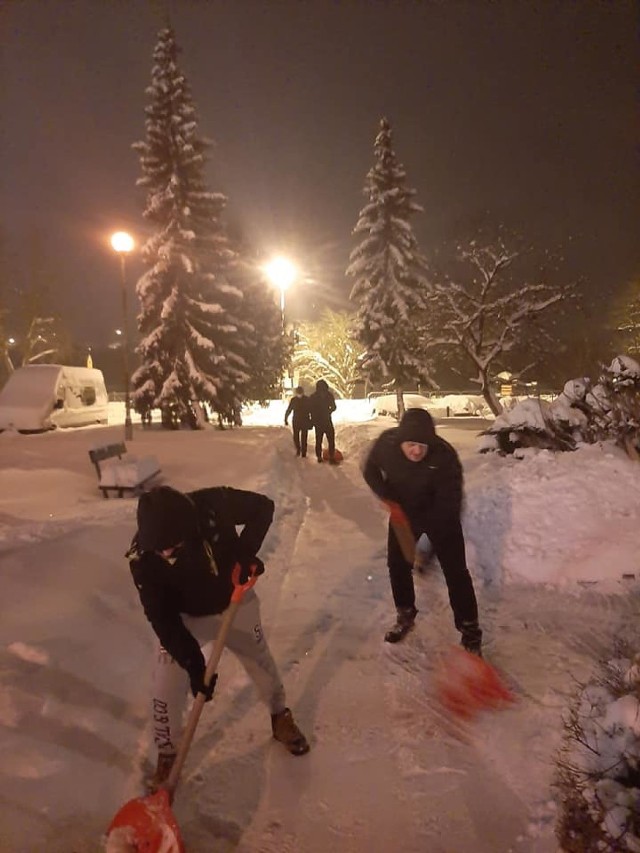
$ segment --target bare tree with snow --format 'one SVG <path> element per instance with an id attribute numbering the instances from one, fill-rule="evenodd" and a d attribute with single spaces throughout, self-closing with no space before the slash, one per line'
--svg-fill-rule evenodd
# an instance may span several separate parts
<path id="1" fill-rule="evenodd" d="M 354 328 L 355 337 L 365 350 L 361 368 L 372 380 L 396 391 L 399 417 L 404 410 L 403 388 L 414 383 L 421 378 L 429 380 L 429 364 L 419 353 L 416 319 L 425 309 L 426 272 L 424 259 L 419 250 L 409 219 L 423 209 L 414 200 L 416 192 L 405 185 L 406 173 L 393 148 L 391 127 L 387 119 L 382 118 L 374 146 L 374 164 L 367 176 L 364 189 L 367 201 L 361 212 L 353 233 L 361 238 L 359 245 L 351 253 L 347 275 L 355 279 L 350 298 L 357 306 Z"/>
<path id="2" fill-rule="evenodd" d="M 431 311 L 429 315 L 430 327 L 424 341 L 426 352 L 449 349 L 463 355 L 476 371 L 471 380 L 478 384 L 489 407 L 497 415 L 502 412 L 492 381 L 495 373 L 506 366 L 506 361 L 511 355 L 528 356 L 535 362 L 542 343 L 551 340 L 551 331 L 541 319 L 543 311 L 548 322 L 551 307 L 559 305 L 573 293 L 573 285 L 551 283 L 548 272 L 542 268 L 531 281 L 530 274 L 518 268 L 516 261 L 523 253 L 508 248 L 504 241 L 499 238 L 488 244 L 480 245 L 473 241 L 466 247 L 459 250 L 461 269 L 431 281 Z M 433 337 L 434 318 L 440 331 Z"/>
<path id="3" fill-rule="evenodd" d="M 227 201 L 223 195 L 206 191 L 204 179 L 205 152 L 211 143 L 198 135 L 196 111 L 187 81 L 178 64 L 178 49 L 172 28 L 161 30 L 153 55 L 152 81 L 147 91 L 151 100 L 146 109 L 146 139 L 132 146 L 139 152 L 143 176 L 137 181 L 147 192 L 144 217 L 155 229 L 141 252 L 147 269 L 135 287 L 140 304 L 138 323 L 141 339 L 137 350 L 143 362 L 132 378 L 134 408 L 147 419 L 152 408 L 161 408 L 163 426 L 171 428 L 185 421 L 194 429 L 200 424 L 200 401 L 230 411 L 240 405 L 240 389 L 249 378 L 239 342 L 241 332 L 238 308 L 243 294 L 229 283 L 224 273 L 232 256 L 220 217 Z"/>

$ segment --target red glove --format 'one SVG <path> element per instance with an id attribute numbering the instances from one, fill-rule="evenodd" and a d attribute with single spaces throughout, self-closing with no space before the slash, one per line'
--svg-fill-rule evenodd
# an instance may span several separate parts
<path id="1" fill-rule="evenodd" d="M 393 501 L 384 501 L 390 513 L 390 520 L 392 524 L 395 524 L 408 526 L 409 524 L 408 520 L 401 506 L 397 503 Z"/>

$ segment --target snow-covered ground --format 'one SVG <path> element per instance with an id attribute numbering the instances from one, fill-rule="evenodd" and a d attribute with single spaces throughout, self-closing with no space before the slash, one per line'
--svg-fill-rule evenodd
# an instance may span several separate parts
<path id="1" fill-rule="evenodd" d="M 205 709 L 173 807 L 190 853 L 362 853 L 426 853 L 551 853 L 558 849 L 554 836 L 553 761 L 562 736 L 562 715 L 578 684 L 587 680 L 619 636 L 638 630 L 640 564 L 640 482 L 637 465 L 615 449 L 590 447 L 568 454 L 531 453 L 519 460 L 475 453 L 481 420 L 455 417 L 439 421 L 439 432 L 456 446 L 464 462 L 467 488 L 465 520 L 470 568 L 476 578 L 487 656 L 503 673 L 519 697 L 513 708 L 482 716 L 460 740 L 434 706 L 432 682 L 438 659 L 456 639 L 440 570 L 416 579 L 419 614 L 416 630 L 398 647 L 381 641 L 393 613 L 385 565 L 385 515 L 362 481 L 359 464 L 371 439 L 393 422 L 357 408 L 336 418 L 345 463 L 337 468 L 294 457 L 290 431 L 282 427 L 284 403 L 247 416 L 242 429 L 166 432 L 136 428 L 130 451 L 159 457 L 165 481 L 183 490 L 222 483 L 262 491 L 276 500 L 276 518 L 261 553 L 269 569 L 258 585 L 265 629 L 282 670 L 291 706 L 313 746 L 310 755 L 295 759 L 271 740 L 268 716 L 235 659 L 223 656 L 216 699 Z M 81 853 L 100 850 L 104 829 L 121 805 L 140 791 L 140 779 L 153 752 L 148 735 L 146 703 L 153 636 L 143 614 L 123 556 L 134 528 L 135 500 L 102 500 L 88 449 L 123 436 L 121 425 L 33 435 L 0 434 L 0 687 L 0 852 L 5 853 Z"/>

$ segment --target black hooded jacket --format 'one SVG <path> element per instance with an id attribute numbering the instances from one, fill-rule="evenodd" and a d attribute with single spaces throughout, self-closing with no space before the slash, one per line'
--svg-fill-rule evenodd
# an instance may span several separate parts
<path id="1" fill-rule="evenodd" d="M 383 500 L 389 500 L 400 504 L 410 521 L 415 533 L 425 532 L 431 541 L 436 541 L 446 536 L 451 524 L 459 522 L 462 507 L 463 481 L 462 467 L 455 449 L 441 437 L 435 437 L 430 443 L 426 457 L 421 462 L 412 462 L 405 457 L 400 445 L 402 440 L 397 427 L 384 431 L 375 442 L 366 459 L 363 470 L 364 479 L 375 494 Z"/>
<path id="2" fill-rule="evenodd" d="M 132 575 L 145 613 L 162 645 L 177 662 L 188 671 L 199 671 L 204 664 L 199 645 L 180 619 L 181 612 L 195 616 L 222 613 L 228 606 L 233 588 L 231 576 L 236 561 L 247 566 L 260 548 L 273 518 L 274 504 L 271 499 L 258 493 L 225 487 L 214 487 L 189 493 L 197 515 L 199 535 L 184 543 L 169 561 L 152 551 L 139 552 L 135 536 L 128 554 Z M 244 526 L 239 536 L 235 526 Z"/>
<path id="3" fill-rule="evenodd" d="M 328 426 L 332 423 L 331 415 L 336 409 L 335 399 L 329 390 L 327 383 L 323 380 L 319 380 L 316 384 L 316 390 L 309 396 L 309 406 L 312 420 L 315 427 L 321 428 Z"/>

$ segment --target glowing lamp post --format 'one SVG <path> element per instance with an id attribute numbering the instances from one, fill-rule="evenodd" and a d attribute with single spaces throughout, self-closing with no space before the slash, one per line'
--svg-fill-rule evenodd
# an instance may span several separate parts
<path id="1" fill-rule="evenodd" d="M 285 330 L 285 295 L 286 291 L 293 283 L 297 276 L 297 271 L 295 266 L 289 259 L 282 257 L 276 257 L 265 266 L 265 271 L 270 280 L 280 290 L 280 305 L 282 320 L 283 334 Z"/>
<path id="2" fill-rule="evenodd" d="M 285 301 L 285 294 L 287 290 L 297 278 L 297 270 L 294 264 L 288 259 L 279 255 L 265 265 L 264 270 L 271 283 L 279 289 L 280 295 L 280 304 L 282 328 L 282 332 L 283 338 L 286 334 Z M 286 373 L 283 381 L 282 394 L 284 399 Z"/>
<path id="3" fill-rule="evenodd" d="M 126 257 L 134 249 L 134 240 L 127 232 L 115 232 L 110 239 L 113 250 L 120 256 L 121 266 L 121 284 L 123 321 L 122 334 L 123 344 L 122 348 L 123 356 L 123 366 L 125 386 L 125 440 L 132 440 L 133 434 L 131 416 L 130 393 L 129 351 L 128 328 L 128 310 L 126 268 Z"/>

